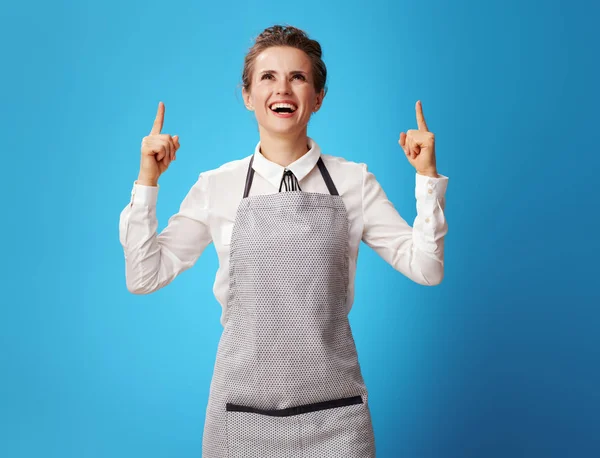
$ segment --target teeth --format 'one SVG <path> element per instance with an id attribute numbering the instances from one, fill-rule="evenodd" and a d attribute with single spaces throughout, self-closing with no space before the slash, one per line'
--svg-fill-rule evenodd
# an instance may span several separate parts
<path id="1" fill-rule="evenodd" d="M 292 110 L 293 111 L 294 111 L 298 108 L 295 105 L 286 103 L 275 103 L 269 107 L 273 110 L 277 109 L 278 108 L 288 108 Z"/>

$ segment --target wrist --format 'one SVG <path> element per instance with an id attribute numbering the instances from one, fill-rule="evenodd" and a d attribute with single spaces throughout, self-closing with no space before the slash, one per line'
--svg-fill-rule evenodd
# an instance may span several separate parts
<path id="1" fill-rule="evenodd" d="M 152 186 L 156 187 L 158 184 L 158 178 L 150 178 L 139 175 L 136 184 L 147 186 Z"/>

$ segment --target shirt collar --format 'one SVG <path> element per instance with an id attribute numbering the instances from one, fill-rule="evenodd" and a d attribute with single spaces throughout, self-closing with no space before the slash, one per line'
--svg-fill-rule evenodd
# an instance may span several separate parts
<path id="1" fill-rule="evenodd" d="M 268 160 L 260 151 L 260 140 L 255 148 L 254 157 L 252 166 L 255 172 L 256 172 L 272 184 L 274 187 L 279 188 L 285 170 L 291 170 L 299 182 L 314 168 L 321 154 L 320 147 L 312 138 L 308 137 L 308 141 L 309 151 L 292 163 L 285 167 Z"/>

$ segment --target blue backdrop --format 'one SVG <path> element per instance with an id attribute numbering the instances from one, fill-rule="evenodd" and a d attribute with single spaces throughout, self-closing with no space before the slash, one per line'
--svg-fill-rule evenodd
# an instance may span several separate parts
<path id="1" fill-rule="evenodd" d="M 414 173 L 397 142 L 400 132 L 416 128 L 415 101 L 421 98 L 428 126 L 436 136 L 438 172 L 448 176 L 445 278 L 440 286 L 425 287 L 409 281 L 363 244 L 359 256 L 355 302 L 350 317 L 370 398 L 379 457 L 599 457 L 600 369 L 598 267 L 598 91 L 597 2 L 575 1 L 369 1 L 235 2 L 145 1 L 13 2 L 2 10 L 2 185 L 3 295 L 0 323 L 0 455 L 4 457 L 117 458 L 199 457 L 208 391 L 220 332 L 220 307 L 211 291 L 218 260 L 211 244 L 193 268 L 153 295 L 135 296 L 126 290 L 123 252 L 118 240 L 118 220 L 138 173 L 141 139 L 150 132 L 159 100 L 166 102 L 164 133 L 181 135 L 178 158 L 161 179 L 157 213 L 161 231 L 201 172 L 251 154 L 259 136 L 253 115 L 244 108 L 239 88 L 243 59 L 255 36 L 271 24 L 286 23 L 302 28 L 322 44 L 329 73 L 329 94 L 308 128 L 325 152 L 368 164 L 403 217 L 412 225 L 415 216 Z"/>

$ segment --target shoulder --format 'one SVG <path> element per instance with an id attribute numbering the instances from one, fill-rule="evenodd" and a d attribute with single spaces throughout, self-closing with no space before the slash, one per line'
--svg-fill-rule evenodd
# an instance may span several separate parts
<path id="1" fill-rule="evenodd" d="M 328 170 L 333 174 L 342 175 L 349 178 L 355 178 L 359 180 L 363 180 L 363 176 L 367 169 L 367 165 L 365 163 L 361 162 L 352 161 L 340 156 L 322 153 L 321 156 Z"/>
<path id="2" fill-rule="evenodd" d="M 238 181 L 241 179 L 245 180 L 250 160 L 253 155 L 249 155 L 243 158 L 230 161 L 223 164 L 216 168 L 207 170 L 200 173 L 199 177 L 199 181 L 209 182 L 213 185 L 216 184 L 217 186 Z"/>
<path id="3" fill-rule="evenodd" d="M 321 156 L 326 165 L 330 165 L 351 170 L 361 170 L 365 164 L 361 162 L 357 162 L 349 160 L 341 156 L 326 154 L 322 153 Z"/>
<path id="4" fill-rule="evenodd" d="M 246 173 L 252 155 L 249 155 L 243 158 L 230 161 L 223 164 L 216 168 L 204 171 L 201 175 L 208 178 L 222 178 L 241 173 Z"/>

